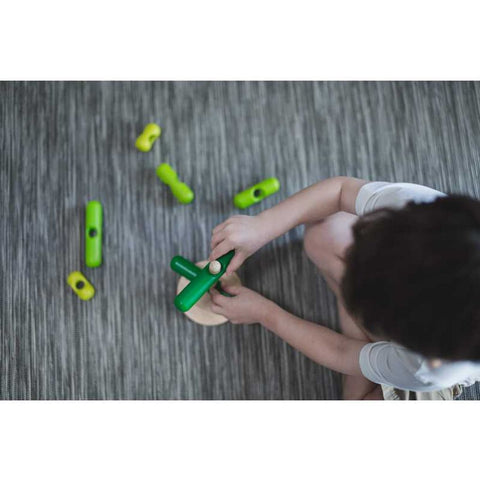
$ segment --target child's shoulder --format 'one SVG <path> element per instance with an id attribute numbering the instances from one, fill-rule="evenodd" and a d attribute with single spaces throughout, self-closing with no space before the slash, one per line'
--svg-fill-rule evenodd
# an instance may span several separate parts
<path id="1" fill-rule="evenodd" d="M 414 201 L 419 203 L 430 202 L 441 196 L 446 195 L 442 192 L 426 186 L 410 183 L 376 181 L 367 183 L 360 188 L 356 199 L 355 206 L 357 215 L 362 215 L 380 208 L 390 207 L 391 208 L 401 208 L 410 201 Z"/>

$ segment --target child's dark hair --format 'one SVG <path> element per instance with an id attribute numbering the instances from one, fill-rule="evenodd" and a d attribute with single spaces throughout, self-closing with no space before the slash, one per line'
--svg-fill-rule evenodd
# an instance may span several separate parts
<path id="1" fill-rule="evenodd" d="M 403 345 L 427 357 L 449 360 L 480 360 L 480 201 L 462 196 L 453 195 L 437 198 L 434 202 L 417 204 L 411 202 L 401 209 L 381 209 L 361 217 L 353 227 L 354 242 L 347 253 L 345 274 L 341 286 L 343 296 L 347 309 L 361 321 L 368 331 Z"/>

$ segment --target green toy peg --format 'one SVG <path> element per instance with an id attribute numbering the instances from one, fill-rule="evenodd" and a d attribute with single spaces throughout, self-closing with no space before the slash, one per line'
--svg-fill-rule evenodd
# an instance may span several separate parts
<path id="1" fill-rule="evenodd" d="M 101 265 L 102 261 L 102 235 L 103 211 L 102 204 L 97 201 L 89 201 L 86 208 L 85 233 L 85 260 L 87 267 L 93 268 Z"/>
<path id="2" fill-rule="evenodd" d="M 250 207 L 250 206 L 259 202 L 265 198 L 277 192 L 280 188 L 280 184 L 277 178 L 272 177 L 262 181 L 255 185 L 235 195 L 234 200 L 234 204 L 237 208 L 244 209 Z"/>
<path id="3" fill-rule="evenodd" d="M 170 265 L 171 269 L 182 276 L 191 281 L 197 277 L 202 270 L 194 264 L 188 260 L 181 256 L 176 256 L 171 259 Z"/>
<path id="4" fill-rule="evenodd" d="M 198 276 L 202 269 L 198 267 L 194 264 L 188 260 L 181 256 L 176 256 L 172 258 L 170 263 L 171 269 L 185 278 L 190 281 L 194 280 Z M 219 281 L 215 287 L 224 297 L 233 297 L 222 289 Z M 209 267 L 210 263 L 206 266 Z"/>

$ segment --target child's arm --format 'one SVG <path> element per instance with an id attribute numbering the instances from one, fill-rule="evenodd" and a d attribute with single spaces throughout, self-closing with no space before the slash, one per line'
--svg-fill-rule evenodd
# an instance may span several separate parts
<path id="1" fill-rule="evenodd" d="M 328 328 L 299 318 L 285 311 L 273 302 L 246 287 L 225 287 L 225 290 L 235 296 L 231 298 L 223 296 L 213 289 L 211 295 L 213 303 L 212 310 L 229 318 L 232 323 L 259 323 L 283 339 L 293 347 L 300 351 L 314 361 L 331 369 L 347 375 L 363 376 L 359 365 L 359 356 L 361 348 L 368 342 L 349 338 Z"/>
<path id="2" fill-rule="evenodd" d="M 298 225 L 317 222 L 339 211 L 344 211 L 355 214 L 355 201 L 359 190 L 367 181 L 349 177 L 339 177 L 330 178 L 319 182 L 298 192 L 290 197 L 271 208 L 264 211 L 258 215 L 268 226 L 271 239 L 278 237 Z"/>
<path id="3" fill-rule="evenodd" d="M 317 222 L 339 211 L 346 211 L 355 214 L 355 201 L 359 190 L 367 181 L 349 177 L 333 177 L 317 183 L 295 194 L 273 207 L 262 212 L 256 216 L 238 215 L 230 218 L 215 228 L 212 235 L 210 260 L 213 260 L 233 249 L 235 250 L 235 255 L 227 270 L 227 274 L 235 271 L 243 262 L 247 258 L 264 245 L 270 241 L 298 225 Z"/>

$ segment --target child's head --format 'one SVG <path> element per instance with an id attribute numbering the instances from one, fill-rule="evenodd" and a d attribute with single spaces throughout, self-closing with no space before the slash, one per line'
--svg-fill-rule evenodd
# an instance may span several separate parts
<path id="1" fill-rule="evenodd" d="M 428 357 L 458 360 L 480 360 L 480 201 L 466 197 L 452 196 L 437 198 L 433 203 L 416 204 L 412 202 L 400 210 L 386 209 L 378 210 L 360 218 L 353 228 L 354 241 L 347 254 L 345 274 L 342 281 L 342 293 L 348 310 L 358 318 L 369 331 L 401 344 Z"/>

